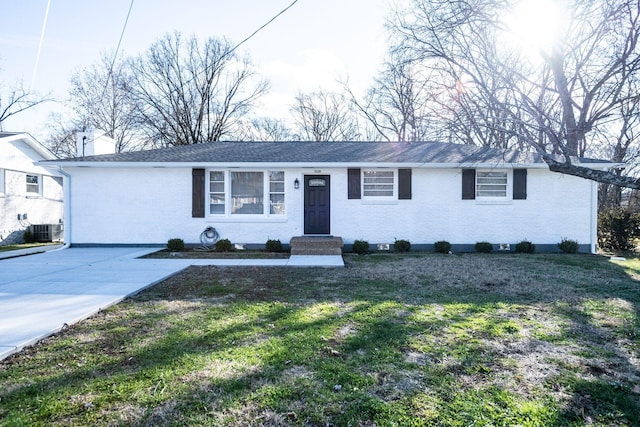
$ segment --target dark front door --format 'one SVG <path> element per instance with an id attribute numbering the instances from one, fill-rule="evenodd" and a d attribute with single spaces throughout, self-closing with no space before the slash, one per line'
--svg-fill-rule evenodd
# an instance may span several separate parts
<path id="1" fill-rule="evenodd" d="M 330 175 L 305 175 L 304 180 L 304 234 L 330 234 Z"/>

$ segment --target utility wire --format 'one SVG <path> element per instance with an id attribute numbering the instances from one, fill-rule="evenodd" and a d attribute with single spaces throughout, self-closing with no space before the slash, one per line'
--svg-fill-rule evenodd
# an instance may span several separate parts
<path id="1" fill-rule="evenodd" d="M 99 99 L 99 104 L 101 104 L 109 84 L 109 81 L 113 73 L 113 67 L 114 67 L 119 50 L 120 49 L 124 34 L 127 27 L 129 18 L 131 13 L 134 2 L 134 0 L 131 1 L 127 15 L 121 32 L 117 47 L 112 60 L 102 93 Z"/>
<path id="2" fill-rule="evenodd" d="M 223 54 L 219 59 L 220 62 L 232 54 L 242 45 L 251 39 L 259 32 L 269 25 L 279 17 L 286 12 L 300 0 L 294 0 L 287 6 L 275 15 L 264 24 L 257 29 L 244 39 L 235 45 L 230 49 Z M 206 69 L 197 73 L 183 84 L 190 84 L 199 77 L 202 73 L 206 72 Z"/>
<path id="3" fill-rule="evenodd" d="M 222 55 L 221 60 L 232 54 L 235 51 L 242 45 L 254 37 L 258 33 L 295 5 L 300 0 L 293 0 L 291 3 L 275 15 L 264 24 L 257 29 Z M 120 38 L 107 78 L 105 84 L 100 100 L 101 103 L 107 88 L 110 76 L 111 76 L 117 55 L 128 21 L 134 1 L 132 0 L 130 6 Z M 197 77 L 196 75 L 184 84 L 192 83 Z"/>
<path id="4" fill-rule="evenodd" d="M 231 54 L 233 52 L 243 44 L 253 38 L 256 34 L 269 25 L 279 17 L 287 11 L 299 1 L 295 0 L 264 24 L 243 40 L 234 46 L 227 54 Z"/>

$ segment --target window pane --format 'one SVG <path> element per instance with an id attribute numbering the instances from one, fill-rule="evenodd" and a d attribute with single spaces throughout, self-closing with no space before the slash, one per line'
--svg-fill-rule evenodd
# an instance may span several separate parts
<path id="1" fill-rule="evenodd" d="M 264 190 L 263 172 L 231 172 L 231 214 L 264 214 L 264 198 L 263 194 Z"/>
<path id="2" fill-rule="evenodd" d="M 26 175 L 26 191 L 30 193 L 39 193 L 38 176 L 39 175 Z"/>
<path id="3" fill-rule="evenodd" d="M 271 182 L 270 185 L 270 192 L 273 193 L 275 192 L 284 193 L 284 182 Z"/>
<path id="4" fill-rule="evenodd" d="M 224 181 L 224 172 L 220 171 L 211 171 L 210 174 L 210 181 Z"/>
<path id="5" fill-rule="evenodd" d="M 270 197 L 270 214 L 282 215 L 285 213 L 284 194 L 272 194 Z"/>
<path id="6" fill-rule="evenodd" d="M 210 191 L 213 193 L 224 193 L 224 182 L 211 182 L 210 185 Z"/>
<path id="7" fill-rule="evenodd" d="M 394 193 L 394 171 L 364 171 L 363 176 L 363 195 L 367 197 L 393 197 Z"/>
<path id="8" fill-rule="evenodd" d="M 270 181 L 284 181 L 284 171 L 271 171 L 269 172 L 270 176 Z"/>
<path id="9" fill-rule="evenodd" d="M 224 214 L 225 203 L 224 194 L 220 195 L 216 195 L 212 194 L 210 197 L 210 214 Z"/>
<path id="10" fill-rule="evenodd" d="M 477 172 L 476 181 L 476 193 L 477 197 L 507 197 L 507 173 L 502 171 L 496 172 L 481 172 Z"/>

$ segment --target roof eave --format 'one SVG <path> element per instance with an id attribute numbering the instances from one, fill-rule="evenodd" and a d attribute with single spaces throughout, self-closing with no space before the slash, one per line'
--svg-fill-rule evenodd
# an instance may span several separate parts
<path id="1" fill-rule="evenodd" d="M 42 165 L 52 165 L 64 167 L 83 168 L 214 168 L 218 167 L 225 168 L 315 168 L 348 168 L 353 167 L 364 168 L 368 167 L 375 168 L 421 168 L 440 169 L 463 168 L 547 168 L 546 163 L 516 163 L 494 162 L 459 162 L 449 163 L 427 162 L 308 162 L 189 162 L 99 162 L 54 160 L 38 162 Z"/>

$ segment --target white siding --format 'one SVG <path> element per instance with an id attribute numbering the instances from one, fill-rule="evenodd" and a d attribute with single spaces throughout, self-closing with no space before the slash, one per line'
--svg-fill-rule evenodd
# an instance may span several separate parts
<path id="1" fill-rule="evenodd" d="M 528 170 L 526 200 L 511 200 L 511 194 L 503 203 L 484 203 L 478 200 L 461 200 L 461 169 L 412 169 L 412 199 L 378 203 L 347 199 L 347 168 L 326 168 L 317 171 L 306 169 L 285 169 L 286 213 L 284 218 L 198 218 L 191 218 L 191 168 L 69 168 L 72 178 L 72 244 L 164 244 L 170 238 L 182 238 L 187 243 L 198 243 L 200 233 L 208 226 L 214 226 L 221 236 L 235 243 L 263 244 L 269 239 L 278 239 L 287 244 L 292 236 L 303 235 L 303 175 L 326 174 L 331 176 L 331 234 L 342 237 L 347 245 L 358 238 L 374 243 L 393 243 L 394 239 L 408 239 L 413 244 L 431 244 L 438 240 L 446 240 L 454 244 L 471 244 L 483 240 L 495 243 L 517 243 L 525 238 L 537 244 L 556 244 L 563 236 L 584 244 L 591 244 L 592 218 L 591 182 L 539 169 Z M 295 178 L 300 180 L 300 189 L 293 189 Z"/>

